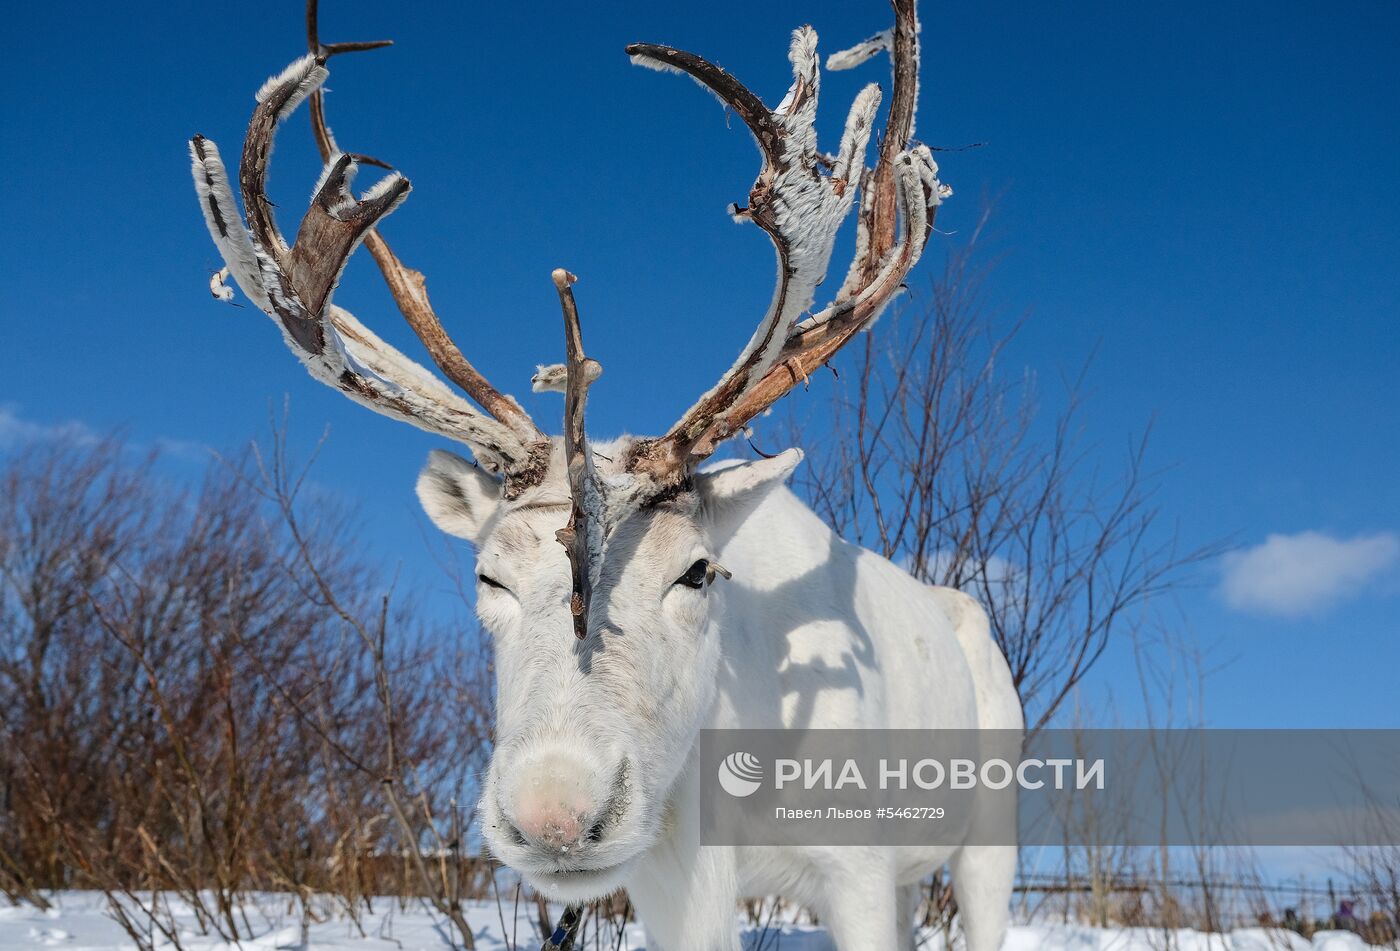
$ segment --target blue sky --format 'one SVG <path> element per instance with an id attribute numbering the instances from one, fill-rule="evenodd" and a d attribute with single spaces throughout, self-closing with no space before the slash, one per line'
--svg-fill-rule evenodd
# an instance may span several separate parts
<path id="1" fill-rule="evenodd" d="M 1076 370 L 1092 351 L 1086 437 L 1111 458 L 1155 419 L 1151 463 L 1163 469 L 1163 517 L 1189 546 L 1227 536 L 1246 549 L 1230 563 L 1206 568 L 1174 612 L 1216 666 L 1205 691 L 1212 723 L 1239 726 L 1397 726 L 1400 487 L 1400 332 L 1400 110 L 1400 6 L 1379 0 L 1331 4 L 926 4 L 919 136 L 933 145 L 988 144 L 942 156 L 943 178 L 956 188 L 922 268 L 931 274 L 990 204 L 993 309 L 1032 317 L 1009 357 L 1049 382 Z M 332 62 L 330 116 L 343 146 L 393 160 L 416 187 L 384 231 L 406 261 L 424 270 L 446 326 L 497 386 L 517 392 L 539 420 L 558 420 L 559 398 L 525 393 L 533 366 L 562 356 L 551 268 L 575 270 L 590 350 L 608 369 L 589 406 L 595 432 L 659 431 L 726 367 L 769 298 L 773 263 L 762 234 L 730 223 L 723 206 L 744 196 L 758 163 L 747 134 L 691 83 L 630 67 L 621 47 L 634 39 L 672 43 L 713 57 L 774 103 L 787 85 L 786 32 L 811 21 L 828 53 L 888 25 L 884 4 L 804 0 L 804 4 L 414 5 L 408 13 L 362 0 L 324 0 L 325 39 L 396 38 L 395 49 Z M 10 368 L 0 388 L 0 443 L 75 421 L 95 429 L 126 425 L 137 440 L 232 447 L 264 429 L 269 405 L 289 393 L 302 444 L 332 427 L 318 479 L 361 510 L 365 541 L 427 587 L 440 586 L 410 487 L 432 438 L 361 410 L 307 378 L 261 314 L 212 302 L 205 284 L 217 262 L 191 191 L 184 140 L 201 131 L 235 153 L 258 83 L 303 51 L 300 1 L 229 6 L 31 3 L 10 11 L 0 64 L 6 121 L 0 335 Z M 272 189 L 290 229 L 318 173 L 302 113 L 282 133 Z M 354 261 L 337 299 L 398 344 L 409 341 L 366 256 Z M 887 77 L 879 64 L 825 78 L 820 129 L 830 144 L 859 85 Z M 1126 650 L 1103 664 L 1090 689 L 1133 697 Z"/>

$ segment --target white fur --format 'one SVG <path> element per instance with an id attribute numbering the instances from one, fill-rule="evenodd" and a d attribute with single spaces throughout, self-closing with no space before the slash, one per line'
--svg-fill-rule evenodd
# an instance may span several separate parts
<path id="1" fill-rule="evenodd" d="M 537 365 L 536 373 L 531 377 L 532 391 L 537 393 L 550 392 L 565 393 L 567 386 L 567 368 L 565 364 L 551 364 L 549 365 Z M 602 374 L 602 366 L 595 360 L 588 359 L 584 364 L 584 377 L 588 384 L 595 382 Z"/>
<path id="2" fill-rule="evenodd" d="M 226 266 L 212 273 L 209 282 L 211 294 L 215 299 L 225 302 L 234 302 L 234 291 L 226 282 L 230 276 L 230 269 Z"/>
<path id="3" fill-rule="evenodd" d="M 223 259 L 230 274 L 247 297 L 262 310 L 269 311 L 271 307 L 262 284 L 258 260 L 253 241 L 245 227 L 234 199 L 230 181 L 216 144 L 212 140 L 203 139 L 198 146 L 191 141 L 192 175 L 200 205 L 210 234 Z M 205 153 L 202 159 L 199 154 L 201 147 Z M 218 208 L 218 215 L 214 211 L 214 203 Z"/>
<path id="4" fill-rule="evenodd" d="M 307 54 L 290 64 L 279 73 L 270 77 L 264 82 L 255 95 L 256 102 L 262 103 L 278 89 L 289 84 L 295 84 L 289 97 L 279 110 L 277 117 L 279 122 L 292 113 L 312 92 L 321 87 L 328 75 L 328 71 L 323 64 L 317 64 L 314 54 Z"/>
<path id="5" fill-rule="evenodd" d="M 1008 668 L 975 601 L 955 591 L 925 586 L 885 559 L 841 540 L 782 483 L 802 458 L 795 449 L 766 460 L 721 466 L 695 476 L 693 489 L 656 508 L 644 508 L 614 526 L 594 590 L 587 641 L 574 638 L 567 608 L 570 586 L 566 555 L 553 536 L 569 515 L 561 452 L 557 447 L 545 485 L 507 503 L 489 476 L 448 454 L 434 453 L 418 485 L 426 509 L 438 526 L 477 545 L 479 572 L 506 588 L 478 585 L 478 614 L 496 639 L 497 743 L 479 804 L 485 838 L 497 856 L 555 899 L 580 902 L 626 886 L 655 948 L 664 951 L 738 951 L 732 911 L 738 897 L 780 893 L 815 909 L 843 951 L 912 948 L 913 882 L 950 861 L 969 951 L 995 951 L 1004 930 L 1014 869 L 1015 848 L 719 848 L 699 845 L 695 744 L 701 728 L 1021 728 L 1021 712 Z M 570 830 L 597 824 L 597 841 L 526 840 L 517 830 L 523 812 L 537 810 L 542 797 Z M 700 557 L 720 561 L 734 576 L 698 591 L 673 583 Z M 616 479 L 626 440 L 596 446 L 603 480 Z"/>
<path id="6" fill-rule="evenodd" d="M 839 71 L 854 68 L 883 51 L 891 50 L 893 42 L 893 28 L 889 28 L 851 47 L 828 56 L 826 66 L 828 70 Z"/>

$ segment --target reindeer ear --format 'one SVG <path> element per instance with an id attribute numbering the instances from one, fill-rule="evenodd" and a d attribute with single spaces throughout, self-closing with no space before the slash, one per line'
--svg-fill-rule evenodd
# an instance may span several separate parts
<path id="1" fill-rule="evenodd" d="M 713 542 L 718 546 L 726 543 L 757 505 L 784 482 L 805 456 L 800 449 L 792 448 L 770 458 L 728 465 L 697 474 L 694 481 L 701 498 L 701 512 Z"/>
<path id="2" fill-rule="evenodd" d="M 483 469 L 450 452 L 433 450 L 416 483 L 416 493 L 424 509 L 435 525 L 448 534 L 479 544 L 486 534 L 486 528 L 501 505 L 501 481 Z"/>

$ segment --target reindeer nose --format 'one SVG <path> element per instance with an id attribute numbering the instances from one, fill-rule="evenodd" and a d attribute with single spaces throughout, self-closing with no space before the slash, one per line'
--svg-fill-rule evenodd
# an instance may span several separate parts
<path id="1" fill-rule="evenodd" d="M 525 840 L 536 846 L 559 852 L 571 851 L 585 838 L 604 800 L 594 788 L 596 777 L 588 765 L 570 752 L 559 750 L 538 753 L 523 762 L 503 799 L 508 806 L 506 817 Z"/>
<path id="2" fill-rule="evenodd" d="M 564 802 L 531 802 L 520 807 L 517 813 L 516 827 L 526 839 L 540 846 L 557 851 L 566 851 L 576 846 L 582 836 L 584 818 L 580 814 Z"/>

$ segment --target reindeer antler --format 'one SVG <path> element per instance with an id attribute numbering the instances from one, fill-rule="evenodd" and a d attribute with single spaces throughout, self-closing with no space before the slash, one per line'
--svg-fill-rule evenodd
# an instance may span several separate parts
<path id="1" fill-rule="evenodd" d="M 774 243 L 778 276 L 769 308 L 731 368 L 661 438 L 635 441 L 623 465 L 633 480 L 612 480 L 605 493 L 589 467 L 572 464 L 588 458 L 581 423 L 585 392 L 597 365 L 583 356 L 567 280 L 560 288 L 571 355 L 567 368 L 541 368 L 537 388 L 566 390 L 569 416 L 566 438 L 580 548 L 570 544 L 578 601 L 586 604 L 588 579 L 578 570 L 613 524 L 637 508 L 684 484 L 695 465 L 817 369 L 872 321 L 896 294 L 926 245 L 938 205 L 951 191 L 940 182 L 930 150 L 911 143 L 917 94 L 918 27 L 914 0 L 893 0 L 894 27 L 829 59 L 828 68 L 847 68 L 888 50 L 894 75 L 889 114 L 873 170 L 863 162 L 882 94 L 874 83 L 861 91 L 851 107 L 836 155 L 818 153 L 814 128 L 820 83 L 815 34 L 808 26 L 794 31 L 789 52 L 794 79 L 785 99 L 772 110 L 733 76 L 701 57 L 666 46 L 635 44 L 627 51 L 640 64 L 686 73 L 711 90 L 742 118 L 755 137 L 764 161 L 745 208 L 730 208 L 736 219 L 756 221 Z M 330 56 L 388 45 L 388 41 L 324 44 L 319 40 L 316 0 L 307 0 L 308 55 L 263 85 L 245 139 L 238 177 L 248 224 L 239 220 L 227 174 L 213 143 L 197 135 L 191 143 L 196 185 L 211 233 L 234 279 L 252 301 L 279 322 L 288 344 L 315 377 L 378 411 L 467 444 L 488 468 L 504 475 L 505 494 L 512 498 L 544 479 L 550 442 L 514 399 L 491 386 L 450 339 L 428 300 L 423 274 L 402 264 L 375 228 L 408 195 L 409 182 L 394 172 L 356 199 L 349 188 L 359 163 L 384 165 L 377 160 L 340 151 L 327 124 L 320 90 Z M 292 246 L 280 234 L 264 186 L 276 126 L 309 96 L 313 128 L 326 167 Z M 402 313 L 442 372 L 460 387 L 480 410 L 450 390 L 440 379 L 383 341 L 330 298 L 346 262 L 361 241 L 368 245 Z M 826 276 L 836 235 L 860 192 L 856 253 L 834 302 L 810 315 L 816 289 Z"/>
<path id="2" fill-rule="evenodd" d="M 836 157 L 828 159 L 817 152 L 813 127 L 819 88 L 815 33 L 807 26 L 794 31 L 789 54 L 795 78 L 784 100 L 772 110 L 730 74 L 696 55 L 664 46 L 634 44 L 626 50 L 638 64 L 686 73 L 713 92 L 746 123 L 756 139 L 764 162 L 745 209 L 731 208 L 736 218 L 755 221 L 773 240 L 779 268 L 774 297 L 757 330 L 730 370 L 659 439 L 637 442 L 627 467 L 661 489 L 679 482 L 724 441 L 822 365 L 859 331 L 869 326 L 896 293 L 925 246 L 939 202 L 952 192 L 937 180 L 937 166 L 926 146 L 909 147 L 917 92 L 918 30 L 914 0 L 894 0 L 895 27 L 829 60 L 828 68 L 847 68 L 887 48 L 892 56 L 894 77 L 891 108 L 875 170 L 866 171 L 863 158 L 881 96 L 878 86 L 868 85 L 854 100 Z M 852 206 L 857 187 L 863 192 L 855 259 L 834 302 L 801 322 L 826 274 L 836 234 Z"/>
<path id="3" fill-rule="evenodd" d="M 314 377 L 379 412 L 468 445 L 483 465 L 504 475 L 506 495 L 514 497 L 544 477 L 550 450 L 547 440 L 516 401 L 494 389 L 460 353 L 429 304 L 422 274 L 403 265 L 373 229 L 407 197 L 410 183 L 395 171 L 356 199 L 349 187 L 358 166 L 355 156 L 339 152 L 325 123 L 321 102 L 313 102 L 313 123 L 326 165 L 293 244 L 289 247 L 277 226 L 266 192 L 267 169 L 277 126 L 308 96 L 318 97 L 327 75 L 326 59 L 334 54 L 383 46 L 385 42 L 321 45 L 317 37 L 315 0 L 308 4 L 309 53 L 263 85 L 244 142 L 238 177 L 248 224 L 239 221 L 228 177 L 215 144 L 200 135 L 191 140 L 194 178 L 209 229 L 234 279 L 250 300 L 280 323 L 287 343 Z M 442 370 L 485 411 L 485 415 L 453 392 L 436 376 L 380 339 L 348 312 L 330 301 L 347 260 L 361 241 L 368 243 L 402 312 Z"/>
<path id="4" fill-rule="evenodd" d="M 585 412 L 588 388 L 601 372 L 600 364 L 585 355 L 577 306 L 572 290 L 577 277 L 564 269 L 556 269 L 552 274 L 563 312 L 566 344 L 564 450 L 572 505 L 567 525 L 556 533 L 557 540 L 565 547 L 570 561 L 572 589 L 570 607 L 575 636 L 582 641 L 587 635 L 588 608 L 592 587 L 592 571 L 601 550 L 604 514 L 601 488 L 598 484 L 585 429 Z"/>

